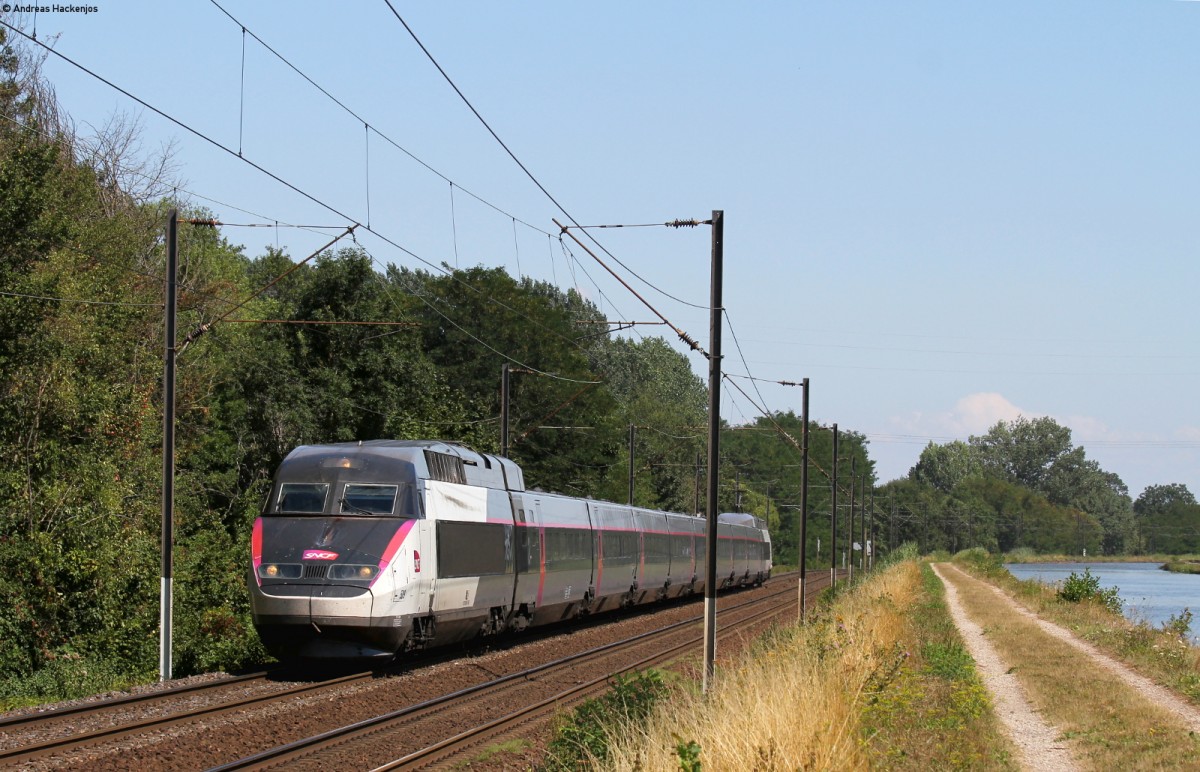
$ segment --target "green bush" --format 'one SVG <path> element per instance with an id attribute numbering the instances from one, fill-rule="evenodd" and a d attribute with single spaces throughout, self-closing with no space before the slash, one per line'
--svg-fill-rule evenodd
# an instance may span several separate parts
<path id="1" fill-rule="evenodd" d="M 920 557 L 919 547 L 916 542 L 908 541 L 900 545 L 895 549 L 886 554 L 877 564 L 878 569 L 899 563 L 909 561 L 917 561 Z"/>
<path id="2" fill-rule="evenodd" d="M 589 767 L 593 761 L 602 761 L 607 758 L 609 737 L 622 726 L 640 721 L 648 717 L 655 705 L 667 695 L 668 689 L 661 671 L 647 670 L 628 677 L 619 675 L 615 680 L 611 691 L 600 697 L 586 700 L 564 721 L 557 726 L 548 748 L 543 768 L 547 770 L 572 770 Z"/>
<path id="3" fill-rule="evenodd" d="M 1007 562 L 1019 563 L 1030 562 L 1037 556 L 1037 552 L 1032 547 L 1018 547 L 1007 553 L 1006 558 Z"/>
<path id="4" fill-rule="evenodd" d="M 101 656 L 84 656 L 64 654 L 48 661 L 45 665 L 28 675 L 10 677 L 0 681 L 0 711 L 61 700 L 74 699 L 126 688 L 147 679 L 149 674 L 131 674 L 126 663 Z"/>
<path id="5" fill-rule="evenodd" d="M 1005 572 L 1000 557 L 989 552 L 981 547 L 975 547 L 956 553 L 954 560 L 971 566 L 984 575 L 997 575 Z"/>
<path id="6" fill-rule="evenodd" d="M 1057 597 L 1064 601 L 1075 603 L 1088 601 L 1097 603 L 1117 614 L 1121 613 L 1123 603 L 1119 596 L 1119 589 L 1115 587 L 1105 589 L 1100 587 L 1100 582 L 1098 577 L 1091 575 L 1089 567 L 1085 569 L 1082 575 L 1072 572 L 1063 583 L 1057 592 Z"/>
<path id="7" fill-rule="evenodd" d="M 1193 615 L 1189 608 L 1184 608 L 1179 615 L 1172 614 L 1167 621 L 1162 624 L 1163 630 L 1171 633 L 1182 639 L 1187 639 L 1190 632 Z"/>

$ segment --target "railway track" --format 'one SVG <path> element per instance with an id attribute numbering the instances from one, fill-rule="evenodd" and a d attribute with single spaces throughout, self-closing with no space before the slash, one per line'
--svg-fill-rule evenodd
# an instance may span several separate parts
<path id="1" fill-rule="evenodd" d="M 428 726 L 437 727 L 439 740 L 488 723 L 507 710 L 497 712 L 494 701 L 544 705 L 524 720 L 534 721 L 553 705 L 575 701 L 604 688 L 608 676 L 624 669 L 646 667 L 667 657 L 650 658 L 671 648 L 651 637 L 620 632 L 662 615 L 688 618 L 664 627 L 678 631 L 694 625 L 698 617 L 687 613 L 696 604 L 686 603 L 624 616 L 599 615 L 593 622 L 568 628 L 568 633 L 518 636 L 494 651 L 462 660 L 461 653 L 446 651 L 384 671 L 364 672 L 298 683 L 281 680 L 288 671 L 269 671 L 46 712 L 0 719 L 0 765 L 44 769 L 65 765 L 132 769 L 147 768 L 202 769 L 230 759 L 251 758 L 264 747 L 288 745 L 339 724 L 365 724 L 392 705 L 401 704 L 414 716 L 420 707 L 427 717 L 417 736 L 434 736 Z M 624 668 L 587 664 L 623 647 L 615 644 L 530 669 L 503 664 L 509 660 L 541 656 L 540 648 L 569 648 L 581 639 L 602 637 L 639 640 L 653 651 L 640 655 Z M 795 574 L 775 577 L 764 590 L 776 597 L 774 614 L 795 610 Z M 449 682 L 459 684 L 475 679 L 474 700 L 479 719 L 445 719 L 454 704 L 469 712 L 469 698 Z M 595 667 L 598 672 L 569 685 L 575 689 L 553 687 L 553 673 L 573 668 L 576 673 Z M 530 683 L 542 689 L 533 695 L 486 697 L 488 690 L 527 688 Z M 721 621 L 723 628 L 751 613 L 723 605 Z M 736 603 L 746 592 L 722 596 L 722 604 Z M 396 759 L 396 745 L 388 739 L 390 754 L 374 758 Z M 812 594 L 819 590 L 813 576 L 808 583 Z M 490 729 L 492 735 L 505 730 L 499 723 Z M 404 753 L 425 751 L 413 746 Z M 349 768 L 368 766 L 354 761 Z M 265 759 L 256 765 L 276 764 Z M 442 703 L 440 713 L 431 703 Z M 685 649 L 695 642 L 677 644 Z"/>
<path id="2" fill-rule="evenodd" d="M 115 741 L 151 730 L 158 730 L 240 710 L 262 703 L 364 680 L 374 676 L 370 671 L 290 686 L 278 681 L 272 689 L 268 680 L 275 671 L 263 671 L 241 676 L 114 699 L 0 720 L 4 748 L 0 750 L 0 765 L 24 764 L 80 748 Z M 78 723 L 85 719 L 92 725 L 105 724 L 99 728 L 79 730 Z"/>
<path id="3" fill-rule="evenodd" d="M 344 768 L 413 769 L 445 764 L 486 742 L 494 742 L 526 731 L 525 726 L 546 720 L 555 713 L 607 689 L 613 676 L 669 662 L 696 650 L 701 637 L 695 626 L 702 616 L 695 616 L 631 638 L 600 646 L 462 690 L 253 755 L 219 767 L 213 772 L 286 766 L 289 770 Z M 779 616 L 796 613 L 796 591 L 790 585 L 722 613 L 720 639 L 749 635 L 748 628 L 766 624 Z M 814 597 L 828 582 L 828 577 L 810 579 L 808 593 Z M 495 705 L 521 706 L 497 712 Z"/>

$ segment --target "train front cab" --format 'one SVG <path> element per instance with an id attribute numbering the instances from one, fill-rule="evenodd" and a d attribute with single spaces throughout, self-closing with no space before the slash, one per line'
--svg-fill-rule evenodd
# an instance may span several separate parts
<path id="1" fill-rule="evenodd" d="M 380 457 L 372 447 L 346 446 L 298 447 L 281 465 L 269 498 L 253 528 L 250 591 L 251 609 L 256 628 L 267 649 L 282 659 L 390 657 L 408 636 L 407 617 L 398 614 L 393 602 L 398 591 L 396 553 L 419 521 L 420 511 L 413 465 L 398 459 Z"/>

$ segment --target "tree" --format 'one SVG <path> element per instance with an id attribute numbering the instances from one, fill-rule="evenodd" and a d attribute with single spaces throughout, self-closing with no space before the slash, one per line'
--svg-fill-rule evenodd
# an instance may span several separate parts
<path id="1" fill-rule="evenodd" d="M 1041 492 L 1055 462 L 1064 454 L 1071 450 L 1071 433 L 1069 428 L 1061 426 L 1050 417 L 1031 419 L 1021 417 L 1011 422 L 999 422 L 981 437 L 969 437 L 969 444 L 977 450 L 985 470 L 990 474 L 1018 483 Z"/>
<path id="2" fill-rule="evenodd" d="M 984 467 L 977 448 L 961 441 L 955 441 L 941 445 L 930 442 L 922 452 L 917 464 L 909 471 L 910 478 L 917 482 L 930 485 L 944 493 L 948 493 L 963 480 L 981 475 Z"/>
<path id="3" fill-rule="evenodd" d="M 1140 517 L 1144 517 L 1167 511 L 1177 504 L 1192 505 L 1198 504 L 1196 498 L 1184 484 L 1149 485 L 1133 504 L 1133 512 Z"/>

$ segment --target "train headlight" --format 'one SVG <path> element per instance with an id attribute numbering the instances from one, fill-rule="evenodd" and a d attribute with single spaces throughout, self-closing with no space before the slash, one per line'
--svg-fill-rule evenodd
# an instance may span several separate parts
<path id="1" fill-rule="evenodd" d="M 300 564 L 264 564 L 259 566 L 258 571 L 259 577 L 273 579 L 293 579 L 300 578 L 302 572 L 302 568 Z"/>
<path id="2" fill-rule="evenodd" d="M 361 580 L 365 581 L 373 579 L 378 572 L 378 567 L 371 565 L 362 565 L 336 564 L 330 567 L 329 577 L 332 579 L 347 580 Z"/>

